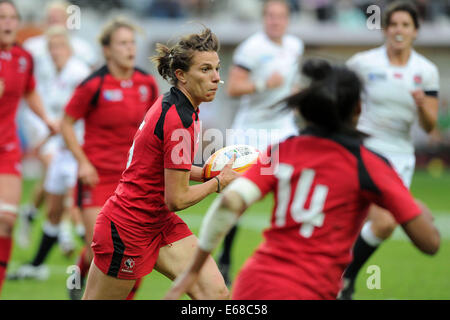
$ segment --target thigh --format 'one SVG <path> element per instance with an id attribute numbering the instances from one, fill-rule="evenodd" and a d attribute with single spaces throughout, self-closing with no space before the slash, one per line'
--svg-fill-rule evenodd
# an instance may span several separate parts
<path id="1" fill-rule="evenodd" d="M 83 209 L 83 210 L 81 215 L 85 229 L 85 238 L 86 244 L 90 245 L 92 241 L 94 230 L 96 220 L 98 215 L 101 210 L 101 207 L 90 207 Z"/>
<path id="2" fill-rule="evenodd" d="M 0 174 L 0 201 L 13 205 L 19 205 L 22 189 L 22 182 L 20 177 L 16 175 L 12 174 Z"/>
<path id="3" fill-rule="evenodd" d="M 197 238 L 193 235 L 174 242 L 161 248 L 156 262 L 155 269 L 170 279 L 173 280 L 184 271 L 191 262 L 197 249 Z M 213 258 L 209 256 L 201 271 L 197 282 L 192 286 L 188 292 L 189 296 L 194 299 L 229 299 L 228 292 L 223 278 Z"/>
<path id="4" fill-rule="evenodd" d="M 94 263 L 91 264 L 83 300 L 125 300 L 134 285 L 136 280 L 128 280 L 120 279 L 104 274 Z"/>

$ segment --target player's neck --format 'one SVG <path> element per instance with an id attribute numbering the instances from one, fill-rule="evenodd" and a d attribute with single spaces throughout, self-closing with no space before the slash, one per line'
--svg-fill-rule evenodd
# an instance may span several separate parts
<path id="1" fill-rule="evenodd" d="M 389 47 L 387 47 L 387 54 L 391 65 L 400 66 L 405 66 L 408 62 L 411 55 L 412 49 L 413 48 L 409 48 L 402 50 L 395 50 Z"/>
<path id="2" fill-rule="evenodd" d="M 177 87 L 187 98 L 191 103 L 195 110 L 197 110 L 200 103 L 197 103 L 191 95 L 186 88 L 181 85 L 178 85 Z"/>
<path id="3" fill-rule="evenodd" d="M 0 43 L 0 50 L 3 51 L 9 51 L 13 46 L 13 44 L 10 44 Z"/>
<path id="4" fill-rule="evenodd" d="M 124 68 L 114 63 L 108 62 L 107 65 L 109 71 L 111 75 L 115 78 L 119 80 L 127 80 L 131 78 L 133 74 L 134 70 L 133 68 Z"/>

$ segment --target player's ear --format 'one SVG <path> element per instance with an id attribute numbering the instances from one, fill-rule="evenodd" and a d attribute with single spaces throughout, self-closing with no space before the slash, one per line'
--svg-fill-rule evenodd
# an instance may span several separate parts
<path id="1" fill-rule="evenodd" d="M 181 84 L 186 84 L 187 82 L 186 75 L 184 71 L 180 69 L 176 69 L 175 71 L 175 75 L 179 82 L 183 83 Z"/>
<path id="2" fill-rule="evenodd" d="M 356 107 L 355 105 L 352 121 L 352 123 L 354 126 L 355 127 L 357 126 L 358 120 L 362 110 L 362 106 L 361 101 L 360 99 L 357 103 Z"/>

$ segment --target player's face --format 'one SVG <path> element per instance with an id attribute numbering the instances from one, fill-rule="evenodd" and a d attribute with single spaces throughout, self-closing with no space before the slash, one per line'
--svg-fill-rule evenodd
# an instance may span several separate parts
<path id="1" fill-rule="evenodd" d="M 264 15 L 264 28 L 266 33 L 272 40 L 279 41 L 285 33 L 289 23 L 289 10 L 286 5 L 276 2 L 272 2 L 267 4 Z"/>
<path id="2" fill-rule="evenodd" d="M 1 46 L 10 46 L 14 44 L 16 38 L 16 34 L 19 26 L 19 20 L 18 13 L 12 5 L 8 3 L 2 3 L 0 6 L 0 42 Z"/>
<path id="3" fill-rule="evenodd" d="M 56 35 L 51 37 L 48 41 L 48 46 L 51 57 L 54 63 L 58 69 L 62 69 L 70 57 L 71 55 L 71 48 L 67 38 L 61 35 Z"/>
<path id="4" fill-rule="evenodd" d="M 130 69 L 134 68 L 135 64 L 136 50 L 135 35 L 134 31 L 128 28 L 123 27 L 114 31 L 111 37 L 111 41 L 109 46 L 105 47 L 105 55 L 106 59 L 115 64 L 121 68 L 126 69 Z"/>
<path id="5" fill-rule="evenodd" d="M 192 60 L 192 64 L 187 72 L 184 72 L 183 80 L 185 81 L 184 86 L 191 97 L 197 105 L 203 102 L 208 102 L 214 100 L 220 79 L 219 71 L 220 67 L 220 61 L 217 52 L 211 51 L 204 52 L 196 51 Z"/>
<path id="6" fill-rule="evenodd" d="M 414 22 L 411 16 L 408 12 L 402 11 L 396 11 L 391 16 L 390 22 L 385 31 L 386 41 L 387 46 L 397 51 L 399 51 L 411 48 L 414 41 L 417 35 L 417 30 L 415 27 Z"/>

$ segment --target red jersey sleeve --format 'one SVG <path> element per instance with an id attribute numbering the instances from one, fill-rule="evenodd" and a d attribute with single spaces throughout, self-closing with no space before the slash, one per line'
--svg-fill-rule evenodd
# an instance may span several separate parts
<path id="1" fill-rule="evenodd" d="M 271 146 L 269 146 L 265 154 L 262 154 L 258 159 L 257 163 L 250 167 L 243 175 L 243 177 L 248 179 L 254 183 L 261 191 L 261 197 L 263 197 L 268 193 L 275 188 L 276 180 L 274 173 L 276 162 L 273 156 L 276 152 L 272 153 Z"/>
<path id="2" fill-rule="evenodd" d="M 365 148 L 361 148 L 361 156 L 369 177 L 373 184 L 366 188 L 362 188 L 364 197 L 370 201 L 388 210 L 394 217 L 398 224 L 402 224 L 412 219 L 421 214 L 421 210 L 415 202 L 413 197 L 408 189 L 404 185 L 395 170 L 391 167 L 387 161 L 376 155 Z"/>
<path id="3" fill-rule="evenodd" d="M 164 156 L 164 168 L 171 169 L 175 169 L 190 170 L 191 168 L 194 157 L 194 148 L 193 127 L 185 128 L 180 120 L 175 107 L 171 108 L 166 117 L 164 124 L 163 144 Z"/>
<path id="4" fill-rule="evenodd" d="M 90 81 L 81 83 L 75 90 L 70 100 L 66 106 L 65 110 L 66 114 L 73 118 L 77 120 L 77 119 L 84 118 L 88 112 L 91 106 L 91 102 L 94 94 L 97 89 L 98 84 L 94 83 L 99 81 L 92 80 Z"/>

